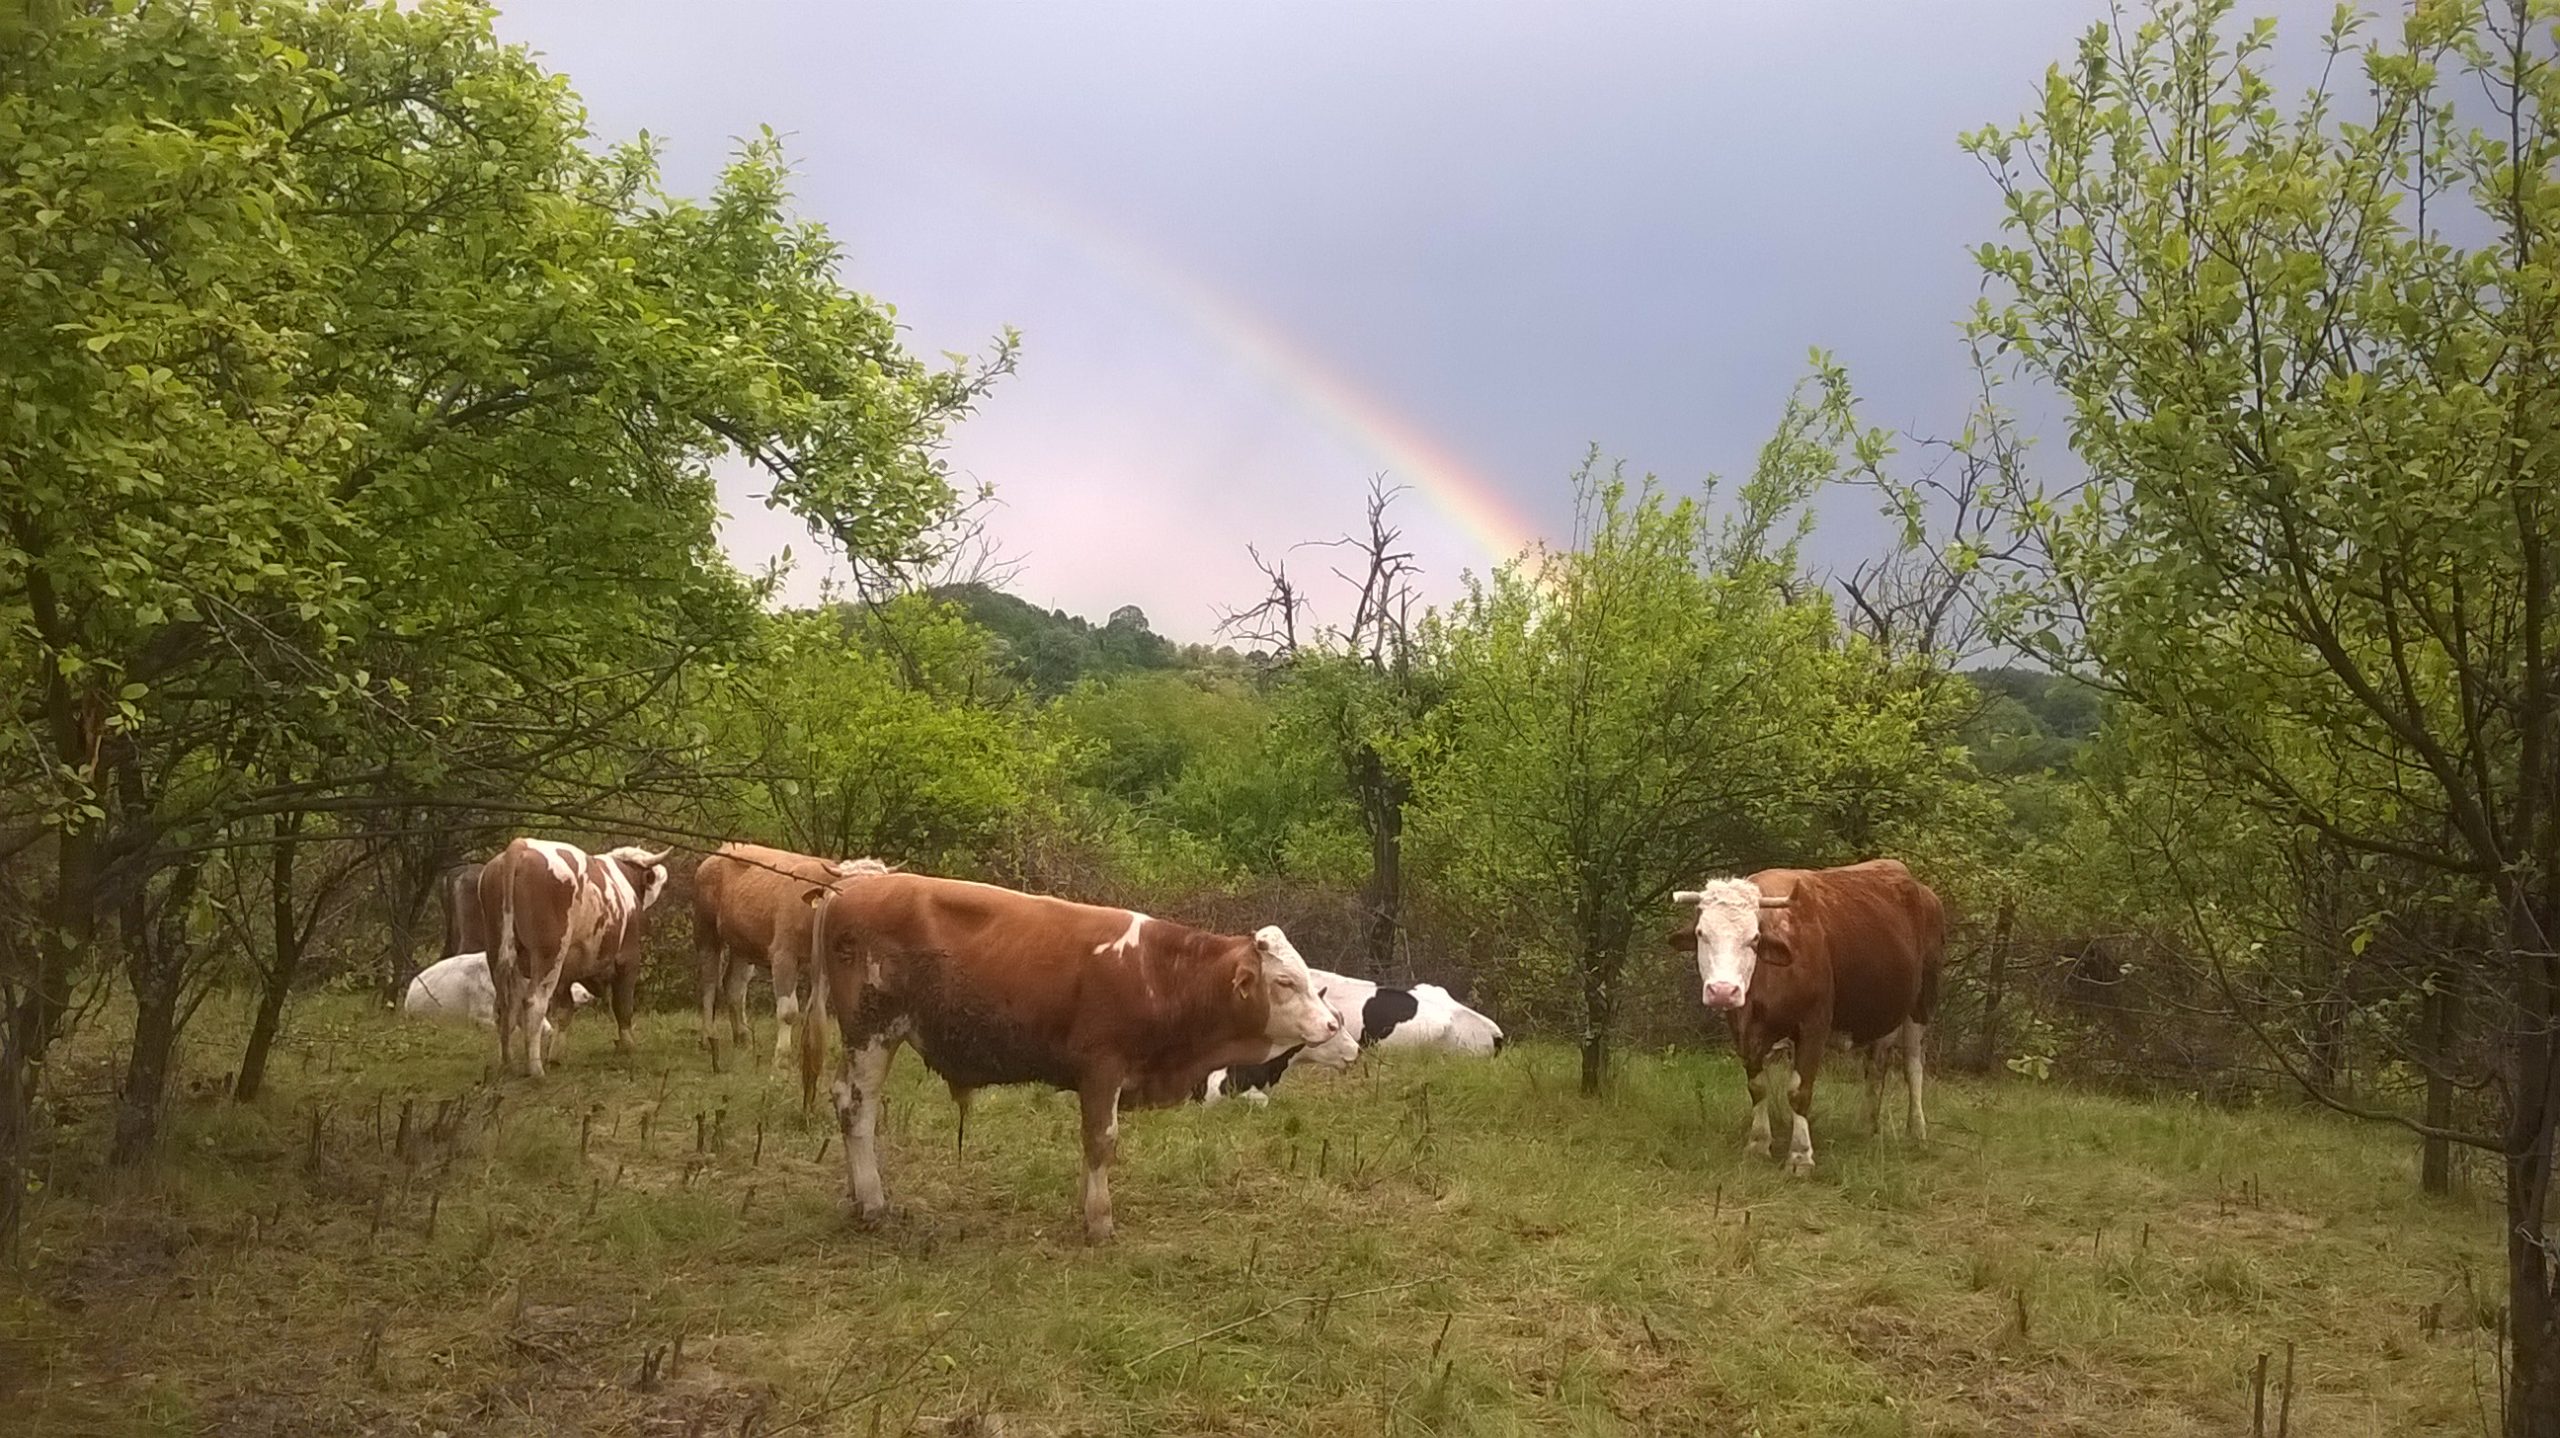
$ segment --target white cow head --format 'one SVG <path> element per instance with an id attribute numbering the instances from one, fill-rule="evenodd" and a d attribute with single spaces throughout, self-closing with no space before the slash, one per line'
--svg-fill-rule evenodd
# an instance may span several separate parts
<path id="1" fill-rule="evenodd" d="M 1414 1024 L 1418 1040 L 1430 1046 L 1468 1055 L 1487 1056 L 1498 1052 L 1507 1040 L 1501 1029 L 1490 1017 L 1456 1000 L 1446 989 L 1435 984 L 1415 984 L 1411 990 L 1418 1005 Z"/>
<path id="2" fill-rule="evenodd" d="M 669 879 L 665 860 L 668 850 L 649 851 L 637 846 L 622 846 L 609 851 L 602 857 L 621 866 L 625 876 L 631 883 L 641 909 L 648 909 L 663 893 Z"/>
<path id="3" fill-rule="evenodd" d="M 1319 995 L 1309 967 L 1278 926 L 1265 926 L 1253 934 L 1268 1010 L 1266 1036 L 1271 1046 L 1270 1057 L 1292 1047 L 1322 1045 L 1332 1040 L 1342 1030 L 1342 1021 Z"/>
<path id="4" fill-rule="evenodd" d="M 1785 950 L 1785 924 L 1774 915 L 1786 907 L 1788 898 L 1767 896 L 1750 880 L 1724 879 L 1711 881 L 1702 890 L 1674 893 L 1674 902 L 1698 906 L 1693 937 L 1705 1005 L 1711 1010 L 1734 1010 L 1744 1006 L 1755 971 L 1763 961 L 1776 965 L 1790 962 Z"/>
<path id="5" fill-rule="evenodd" d="M 1340 1024 L 1332 1036 L 1303 1050 L 1294 1061 L 1337 1070 L 1346 1069 L 1358 1060 L 1361 1050 L 1359 1038 L 1361 1006 L 1376 988 L 1375 984 L 1320 970 L 1309 970 L 1318 996 L 1334 1014 Z"/>

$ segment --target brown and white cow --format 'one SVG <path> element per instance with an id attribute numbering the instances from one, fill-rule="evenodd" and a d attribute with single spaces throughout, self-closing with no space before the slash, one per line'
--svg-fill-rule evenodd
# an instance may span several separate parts
<path id="1" fill-rule="evenodd" d="M 743 1000 L 752 968 L 766 966 L 774 985 L 778 1029 L 773 1062 L 783 1066 L 794 1051 L 793 1033 L 800 1014 L 799 977 L 809 949 L 810 906 L 804 897 L 810 889 L 855 874 L 887 872 L 886 866 L 873 859 L 831 860 L 753 844 L 729 843 L 700 861 L 692 879 L 694 944 L 700 988 L 701 1042 L 714 1047 L 716 1011 L 725 1008 L 734 1042 L 742 1048 L 749 1040 Z"/>
<path id="2" fill-rule="evenodd" d="M 483 865 L 475 860 L 450 865 L 439 873 L 435 882 L 444 933 L 440 958 L 475 952 L 485 953 L 490 947 L 478 900 L 479 875 Z"/>
<path id="3" fill-rule="evenodd" d="M 1944 953 L 1944 917 L 1939 899 L 1898 861 L 1887 859 L 1823 870 L 1771 869 L 1674 895 L 1675 901 L 1699 908 L 1695 924 L 1673 936 L 1674 947 L 1695 947 L 1705 1005 L 1726 1015 L 1743 1063 L 1753 1109 L 1747 1152 L 1767 1157 L 1772 1140 L 1763 1067 L 1774 1046 L 1785 1042 L 1791 1049 L 1792 1138 L 1787 1163 L 1790 1172 L 1809 1173 L 1815 1160 L 1809 1124 L 1813 1089 L 1827 1046 L 1837 1038 L 1865 1052 L 1868 1071 L 1867 1116 L 1871 1133 L 1879 1124 L 1885 1061 L 1896 1048 L 1904 1059 L 1911 1137 L 1926 1140 L 1923 1086 L 1925 1032 L 1934 1012 Z"/>
<path id="4" fill-rule="evenodd" d="M 833 1088 L 851 1198 L 866 1221 L 886 1213 L 874 1139 L 883 1085 L 897 1047 L 911 1043 L 962 1105 L 981 1086 L 1030 1083 L 1077 1091 L 1082 1112 L 1084 1232 L 1090 1241 L 1107 1240 L 1113 1228 L 1107 1169 L 1115 1151 L 1120 1107 L 1177 1105 L 1197 1093 L 1209 1072 L 1332 1038 L 1341 1021 L 1315 993 L 1306 965 L 1277 926 L 1246 936 L 1215 935 L 1140 914 L 955 880 L 891 873 L 848 879 L 807 896 L 819 910 L 811 932 L 815 1002 L 824 1005 L 803 1028 L 804 1076 L 814 1079 L 818 1056 L 813 1038 L 831 1009 L 846 1050 Z"/>
<path id="5" fill-rule="evenodd" d="M 617 1027 L 616 1049 L 628 1051 L 642 951 L 642 916 L 663 892 L 667 881 L 664 854 L 626 845 L 595 856 L 563 842 L 519 837 L 480 870 L 478 894 L 483 920 L 492 939 L 491 969 L 501 1069 L 513 1068 L 514 1039 L 524 1038 L 523 1073 L 540 1078 L 547 1058 L 559 1057 L 571 1008 L 566 1000 L 573 982 L 610 994 Z M 550 1034 L 538 1040 L 546 1014 L 553 1021 Z"/>

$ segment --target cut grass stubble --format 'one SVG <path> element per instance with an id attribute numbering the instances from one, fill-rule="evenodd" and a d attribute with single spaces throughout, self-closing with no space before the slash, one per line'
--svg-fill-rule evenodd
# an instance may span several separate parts
<path id="1" fill-rule="evenodd" d="M 2247 1113 L 2106 1099 L 2024 1084 L 1933 1084 L 1931 1145 L 1860 1133 L 1855 1083 L 1826 1084 L 1815 1121 L 1821 1168 L 1807 1181 L 1741 1155 L 1745 1100 L 1729 1056 L 1628 1057 L 1606 1099 L 1578 1097 L 1568 1051 L 1526 1042 L 1489 1061 L 1391 1055 L 1339 1079 L 1293 1074 L 1265 1112 L 1234 1105 L 1134 1115 L 1114 1175 L 1121 1236 L 1101 1249 L 1080 1242 L 1072 1098 L 1018 1089 L 981 1094 L 959 1149 L 952 1105 L 910 1055 L 896 1067 L 882 1132 L 892 1218 L 867 1230 L 843 1216 L 840 1156 L 755 1045 L 712 1071 L 684 1017 L 649 1016 L 629 1057 L 587 1024 L 550 1080 L 493 1079 L 486 1035 L 404 1025 L 350 999 L 306 1002 L 295 1041 L 317 1060 L 281 1064 L 263 1103 L 182 1100 L 152 1173 L 117 1181 L 70 1166 L 98 1135 L 71 1133 L 0 1313 L 0 1399 L 31 1434 L 258 1432 L 840 1433 L 913 1431 L 941 1419 L 1014 1433 L 1603 1432 L 2226 1434 L 2247 1429 L 2255 1355 L 2295 1344 L 2294 1432 L 2328 1434 L 2479 1433 L 2496 1317 L 2464 1275 L 2496 1272 L 2493 1216 L 2422 1200 L 2392 1136 L 2288 1108 Z M 210 1013 L 194 1047 L 203 1069 L 233 1038 Z M 110 1056 L 77 1047 L 62 1067 L 80 1084 Z"/>

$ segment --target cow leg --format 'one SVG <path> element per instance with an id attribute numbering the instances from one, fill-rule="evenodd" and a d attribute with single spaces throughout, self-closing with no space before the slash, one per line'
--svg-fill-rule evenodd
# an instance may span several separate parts
<path id="1" fill-rule="evenodd" d="M 1907 1022 L 1901 1031 L 1909 1107 L 1908 1119 L 1909 1137 L 1914 1143 L 1925 1143 L 1927 1139 L 1927 1125 L 1924 1106 L 1925 1024 L 1914 1018 Z"/>
<path id="2" fill-rule="evenodd" d="M 498 1045 L 499 1072 L 502 1076 L 515 1071 L 514 1046 L 513 1040 L 520 1006 L 516 991 L 517 986 L 511 977 L 502 977 L 503 971 L 493 962 L 491 969 L 493 996 L 493 1014 Z"/>
<path id="3" fill-rule="evenodd" d="M 887 1212 L 876 1150 L 876 1132 L 885 1080 L 898 1041 L 885 1035 L 876 1035 L 847 1050 L 833 1092 L 846 1163 L 848 1191 L 861 1221 L 878 1222 Z"/>
<path id="4" fill-rule="evenodd" d="M 1883 1098 L 1887 1075 L 1886 1069 L 1893 1046 L 1893 1039 L 1889 1037 L 1866 1047 L 1863 1051 L 1865 1082 L 1864 1117 L 1871 1137 L 1880 1135 Z"/>
<path id="5" fill-rule="evenodd" d="M 743 1054 L 750 1039 L 749 1023 L 744 1016 L 752 965 L 741 958 L 727 965 L 721 1001 L 727 1012 L 734 1046 Z"/>
<path id="6" fill-rule="evenodd" d="M 518 1022 L 525 1042 L 527 1076 L 536 1079 L 544 1077 L 545 1049 L 554 1045 L 545 1039 L 543 1030 L 551 1007 L 551 997 L 560 982 L 563 965 L 556 962 L 545 967 L 523 986 Z"/>
<path id="7" fill-rule="evenodd" d="M 1082 1201 L 1085 1237 L 1091 1243 L 1107 1242 L 1113 1235 L 1113 1219 L 1107 1169 L 1116 1151 L 1120 1083 L 1114 1078 L 1104 1082 L 1089 1081 L 1079 1090 L 1083 1147 Z"/>
<path id="8" fill-rule="evenodd" d="M 1765 1076 L 1766 1063 L 1773 1044 L 1773 1039 L 1736 1015 L 1730 1021 L 1737 1051 L 1743 1065 L 1751 1112 L 1749 1132 L 1745 1147 L 1746 1156 L 1767 1158 L 1771 1150 L 1771 1136 L 1768 1087 Z"/>
<path id="9" fill-rule="evenodd" d="M 628 1055 L 633 1051 L 633 1026 L 636 1016 L 636 1002 L 639 973 L 639 955 L 635 953 L 625 956 L 615 969 L 611 994 L 611 999 L 617 1030 L 615 1045 L 617 1053 Z"/>
<path id="10" fill-rule="evenodd" d="M 797 1047 L 797 1034 L 802 1018 L 798 979 L 799 965 L 786 957 L 776 956 L 770 963 L 775 999 L 775 1012 L 777 1028 L 772 1071 L 779 1073 L 788 1070 Z M 823 981 L 823 976 L 812 974 L 812 985 Z"/>
<path id="11" fill-rule="evenodd" d="M 715 1023 L 718 997 L 723 979 L 725 951 L 715 927 L 697 920 L 694 943 L 696 961 L 699 1008 L 699 1043 L 716 1056 Z"/>
<path id="12" fill-rule="evenodd" d="M 1810 1124 L 1814 1086 L 1827 1048 L 1827 1032 L 1800 1032 L 1792 1046 L 1789 1097 L 1792 1121 L 1791 1143 L 1786 1165 L 1790 1174 L 1807 1175 L 1813 1170 L 1815 1160 Z"/>

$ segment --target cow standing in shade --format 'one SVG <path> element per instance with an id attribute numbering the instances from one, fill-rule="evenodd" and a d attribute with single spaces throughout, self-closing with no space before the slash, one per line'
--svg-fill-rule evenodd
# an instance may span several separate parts
<path id="1" fill-rule="evenodd" d="M 780 1067 L 794 1050 L 794 1030 L 800 1016 L 799 977 L 808 952 L 811 909 L 804 896 L 810 888 L 856 874 L 887 873 L 887 867 L 875 859 L 833 860 L 753 844 L 729 843 L 703 859 L 695 869 L 691 888 L 703 1046 L 714 1048 L 716 1011 L 725 1008 L 734 1042 L 742 1048 L 749 1040 L 743 997 L 754 965 L 766 966 L 775 992 L 777 1027 L 774 1061 Z"/>
<path id="2" fill-rule="evenodd" d="M 542 1078 L 546 1059 L 558 1058 L 571 1008 L 566 999 L 572 982 L 610 994 L 617 1026 L 616 1049 L 628 1052 L 642 953 L 642 919 L 666 886 L 665 852 L 625 846 L 595 856 L 559 841 L 519 838 L 483 867 L 478 881 L 482 916 L 493 941 L 490 967 L 502 1070 L 515 1067 L 515 1039 L 524 1039 L 523 1073 Z M 547 1015 L 553 1026 L 547 1035 L 540 1028 Z"/>
<path id="3" fill-rule="evenodd" d="M 435 885 L 444 933 L 441 959 L 469 953 L 485 953 L 490 945 L 478 898 L 479 876 L 483 866 L 479 861 L 466 861 L 449 866 L 439 873 Z"/>
<path id="4" fill-rule="evenodd" d="M 804 1077 L 814 1079 L 823 1012 L 833 1010 L 846 1051 L 833 1091 L 852 1199 L 866 1221 L 887 1212 L 876 1153 L 876 1119 L 889 1066 L 899 1045 L 911 1043 L 964 1107 L 975 1088 L 1002 1084 L 1040 1083 L 1078 1093 L 1083 1143 L 1082 1209 L 1087 1240 L 1104 1241 L 1114 1230 L 1108 1178 L 1122 1104 L 1163 1107 L 1195 1096 L 1209 1071 L 1332 1039 L 1341 1023 L 1317 996 L 1306 965 L 1276 926 L 1243 937 L 1211 934 L 1122 909 L 1091 906 L 961 881 L 891 873 L 846 879 L 806 896 L 819 909 L 811 930 L 814 1011 L 803 1028 Z"/>
<path id="5" fill-rule="evenodd" d="M 1766 1157 L 1771 1149 L 1771 1125 L 1763 1065 L 1780 1042 L 1791 1048 L 1789 1171 L 1809 1173 L 1815 1161 L 1810 1125 L 1813 1089 L 1827 1046 L 1837 1037 L 1865 1053 L 1868 1070 L 1868 1118 L 1871 1131 L 1879 1124 L 1885 1063 L 1896 1050 L 1904 1060 L 1911 1136 L 1926 1138 L 1923 1084 L 1925 1033 L 1934 1011 L 1944 954 L 1944 917 L 1939 898 L 1896 860 L 1878 860 L 1826 870 L 1771 869 L 1674 895 L 1675 901 L 1698 906 L 1695 924 L 1673 936 L 1674 948 L 1694 947 L 1706 1006 L 1727 1016 L 1744 1067 L 1754 1114 L 1746 1151 Z"/>

